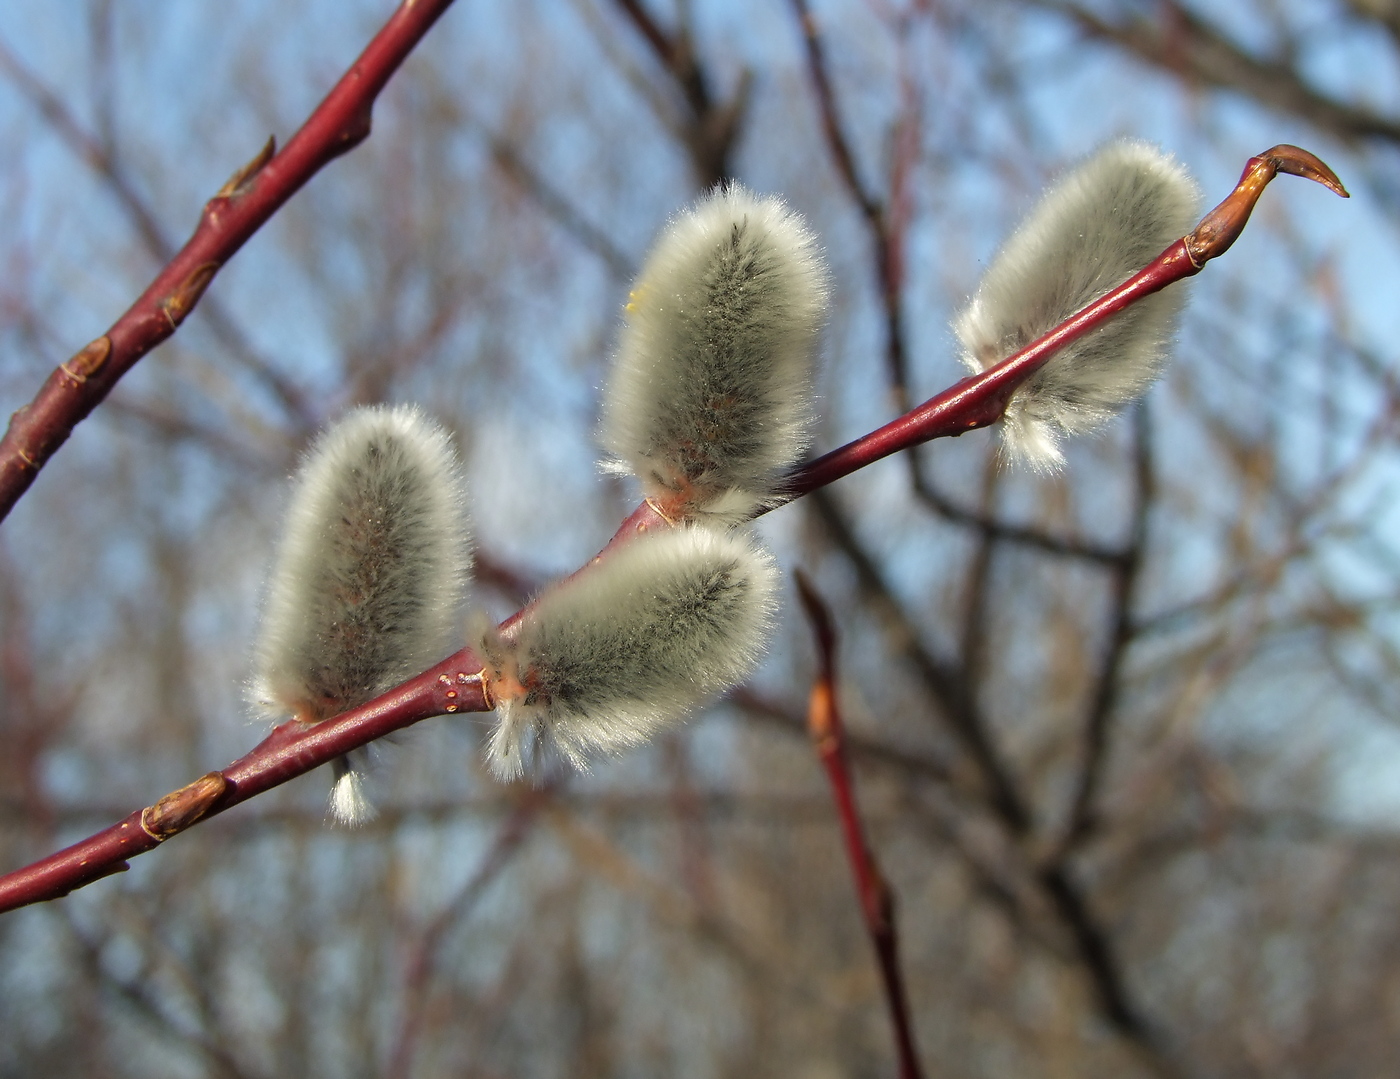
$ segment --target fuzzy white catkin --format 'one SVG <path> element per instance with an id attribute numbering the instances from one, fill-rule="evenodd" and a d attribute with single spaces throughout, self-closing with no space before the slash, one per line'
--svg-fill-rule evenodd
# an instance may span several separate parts
<path id="1" fill-rule="evenodd" d="M 1183 167 L 1160 149 L 1142 142 L 1120 139 L 1107 145 L 1056 182 L 995 257 L 966 310 L 957 317 L 953 326 L 964 348 L 963 362 L 975 372 L 986 369 L 1015 352 L 1135 273 L 1192 228 L 1198 212 L 1199 188 Z M 1053 470 L 1063 462 L 1059 436 L 1087 431 L 1142 394 L 1159 375 L 1183 293 L 1170 288 L 1141 301 L 1056 354 L 1015 393 L 1002 424 L 1009 454 L 1042 470 Z"/>
<path id="2" fill-rule="evenodd" d="M 443 658 L 453 647 L 472 558 L 463 477 L 448 434 L 412 406 L 355 409 L 323 433 L 307 453 L 294 480 L 285 529 L 267 593 L 249 693 L 256 708 L 271 719 L 289 715 L 306 722 L 321 721 L 372 698 Z M 330 809 L 343 823 L 358 823 L 373 814 L 364 791 L 365 752 L 337 761 Z"/>
<path id="3" fill-rule="evenodd" d="M 782 471 L 798 460 L 809 441 L 812 362 L 828 303 L 828 273 L 813 233 L 778 197 L 760 198 L 739 185 L 720 186 L 668 223 L 651 251 L 631 294 L 604 400 L 601 440 L 612 459 L 607 468 L 637 475 L 647 496 L 676 516 L 732 522 L 746 518 L 771 497 Z"/>
<path id="4" fill-rule="evenodd" d="M 478 643 L 498 705 L 498 724 L 486 748 L 490 767 L 503 780 L 520 776 L 530 758 L 556 751 L 580 769 L 594 752 L 610 753 L 638 745 L 715 694 L 743 680 L 756 666 L 770 633 L 779 575 L 771 556 L 744 532 L 722 532 L 696 526 L 637 536 L 599 562 L 542 594 L 505 637 L 487 629 Z"/>

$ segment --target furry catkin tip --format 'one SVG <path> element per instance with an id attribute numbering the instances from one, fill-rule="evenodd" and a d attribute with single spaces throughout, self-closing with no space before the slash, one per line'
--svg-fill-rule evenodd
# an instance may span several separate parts
<path id="1" fill-rule="evenodd" d="M 337 759 L 332 766 L 334 778 L 329 801 L 330 812 L 338 823 L 355 828 L 373 819 L 377 815 L 367 790 L 367 759 L 356 753 Z"/>
<path id="2" fill-rule="evenodd" d="M 307 453 L 295 478 L 283 535 L 269 584 L 255 655 L 250 701 L 269 720 L 290 715 L 308 722 L 321 721 L 371 699 L 442 658 L 454 643 L 471 560 L 463 478 L 448 435 L 413 406 L 359 408 L 323 432 Z M 339 767 L 331 807 L 338 820 L 362 819 L 368 807 L 357 768 Z"/>
<path id="3" fill-rule="evenodd" d="M 672 218 L 658 238 L 631 293 L 604 402 L 601 440 L 612 458 L 608 468 L 637 475 L 645 491 L 669 516 L 732 523 L 746 518 L 772 497 L 781 473 L 799 458 L 809 442 L 812 361 L 828 305 L 828 273 L 816 240 L 803 221 L 777 198 L 760 198 L 739 185 L 718 186 L 692 208 Z"/>
<path id="4" fill-rule="evenodd" d="M 634 538 L 585 571 L 543 593 L 506 635 L 489 629 L 475 645 L 487 664 L 489 686 L 498 703 L 498 723 L 486 749 L 491 769 L 503 780 L 519 776 L 534 758 L 556 752 L 581 769 L 593 753 L 612 753 L 645 742 L 661 728 L 750 674 L 768 642 L 779 577 L 771 557 L 747 535 L 691 526 Z"/>
<path id="5" fill-rule="evenodd" d="M 953 326 L 964 349 L 963 362 L 976 373 L 1014 353 L 1131 276 L 1191 229 L 1198 212 L 1199 192 L 1194 180 L 1172 157 L 1145 142 L 1122 140 L 1108 144 L 1053 185 L 992 261 L 968 307 L 956 319 Z M 1160 373 L 1181 299 L 1180 290 L 1166 290 L 1144 299 L 1058 352 L 1015 392 L 1002 423 L 1008 454 L 1041 470 L 1052 470 L 1062 463 L 1061 436 L 1091 429 L 1145 392 Z"/>

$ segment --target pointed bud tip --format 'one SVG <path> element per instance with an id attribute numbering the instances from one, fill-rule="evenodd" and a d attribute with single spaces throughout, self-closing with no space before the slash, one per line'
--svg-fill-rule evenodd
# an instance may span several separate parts
<path id="1" fill-rule="evenodd" d="M 1313 180 L 1345 199 L 1351 196 L 1333 170 L 1311 152 L 1291 144 L 1280 144 L 1257 156 L 1271 164 L 1276 171 Z"/>

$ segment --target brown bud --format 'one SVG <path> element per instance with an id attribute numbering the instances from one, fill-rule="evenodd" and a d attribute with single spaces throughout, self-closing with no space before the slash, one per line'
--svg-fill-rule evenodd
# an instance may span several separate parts
<path id="1" fill-rule="evenodd" d="M 162 841 L 188 828 L 207 815 L 229 786 L 227 779 L 219 772 L 211 772 L 183 787 L 166 795 L 142 811 L 141 822 L 142 829 L 155 840 Z"/>

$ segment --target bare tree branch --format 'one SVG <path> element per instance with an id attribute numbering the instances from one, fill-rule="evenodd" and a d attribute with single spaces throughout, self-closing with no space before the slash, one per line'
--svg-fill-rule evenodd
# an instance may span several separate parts
<path id="1" fill-rule="evenodd" d="M 896 1042 L 900 1079 L 922 1079 L 923 1073 L 915 1044 L 904 982 L 900 967 L 894 895 L 871 851 L 856 799 L 847 757 L 844 725 L 836 699 L 836 635 L 830 611 L 806 578 L 799 572 L 796 582 L 818 646 L 819 672 L 810 697 L 808 724 L 814 747 L 828 776 L 855 882 L 862 914 L 876 954 Z"/>
<path id="2" fill-rule="evenodd" d="M 1028 0 L 1035 5 L 1066 15 L 1091 35 L 1108 40 L 1169 71 L 1204 84 L 1237 91 L 1283 113 L 1297 115 L 1324 130 L 1346 138 L 1381 138 L 1391 142 L 1400 141 L 1400 121 L 1328 96 L 1306 82 L 1295 67 L 1285 59 L 1261 59 L 1247 53 L 1209 23 L 1174 0 L 1164 0 L 1154 7 L 1155 20 L 1132 14 L 1113 21 L 1070 0 Z"/>
<path id="3" fill-rule="evenodd" d="M 68 894 L 71 890 L 127 868 L 126 859 L 149 850 L 195 823 L 394 731 L 436 715 L 491 709 L 480 661 L 466 648 L 393 690 L 338 717 L 316 724 L 284 723 L 251 752 L 221 772 L 211 772 L 96 835 L 25 868 L 0 877 L 0 912 Z M 880 430 L 795 470 L 786 486 L 790 498 L 810 493 L 885 455 L 936 437 L 954 435 L 996 421 L 1019 384 L 1063 346 L 1142 297 L 1200 270 L 1206 260 L 1224 252 L 1239 234 L 1265 185 L 1279 171 L 1305 175 L 1340 191 L 1340 183 L 1321 161 L 1294 147 L 1277 147 L 1249 161 L 1236 191 L 1148 267 L 1018 353 L 980 375 L 965 380 Z M 878 567 L 866 554 L 828 496 L 819 493 L 814 504 L 833 537 L 852 561 L 863 582 L 904 628 L 905 651 L 976 764 L 992 805 L 1014 836 L 1030 833 L 1030 812 L 993 742 L 962 670 L 925 649 Z M 639 531 L 671 527 L 672 523 L 646 501 L 624 521 L 598 558 L 602 558 Z M 49 381 L 72 379 L 64 367 Z M 524 612 L 518 612 L 501 625 L 509 628 Z"/>
<path id="4" fill-rule="evenodd" d="M 139 299 L 104 333 L 51 373 L 33 401 L 16 412 L 0 444 L 0 517 L 6 516 L 61 444 L 134 364 L 177 330 L 227 260 L 322 167 L 355 147 L 370 134 L 372 106 L 380 90 L 452 0 L 406 0 L 296 134 L 275 154 L 272 142 L 207 203 L 193 236 L 158 274 Z"/>

